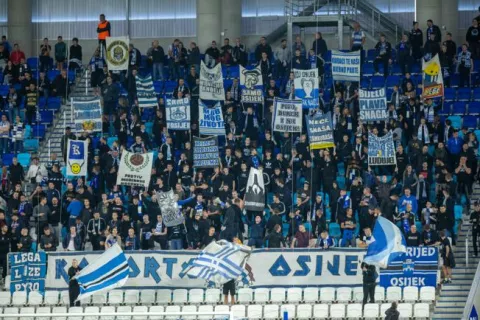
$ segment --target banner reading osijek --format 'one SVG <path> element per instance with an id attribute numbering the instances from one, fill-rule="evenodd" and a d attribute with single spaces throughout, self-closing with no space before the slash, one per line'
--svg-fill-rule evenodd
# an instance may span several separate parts
<path id="1" fill-rule="evenodd" d="M 309 137 L 309 145 L 311 150 L 319 149 L 330 148 L 335 146 L 334 142 L 332 120 L 330 111 L 325 114 L 316 113 L 314 116 L 305 116 L 306 120 L 308 137 Z"/>
<path id="2" fill-rule="evenodd" d="M 206 106 L 203 101 L 199 100 L 199 128 L 200 134 L 205 135 L 210 135 L 221 136 L 226 134 L 225 127 L 221 106 L 220 103 L 216 103 L 214 107 L 211 108 Z"/>
<path id="3" fill-rule="evenodd" d="M 393 134 L 390 130 L 385 136 L 379 137 L 369 132 L 368 137 L 368 165 L 396 165 L 396 153 L 394 144 L 393 139 Z"/>
<path id="4" fill-rule="evenodd" d="M 225 93 L 223 83 L 223 76 L 220 62 L 212 69 L 208 68 L 203 61 L 201 61 L 200 82 L 200 87 L 199 91 L 200 95 L 200 99 L 209 100 L 218 100 L 225 101 Z"/>
<path id="5" fill-rule="evenodd" d="M 360 56 L 360 51 L 350 52 L 343 52 L 335 50 L 332 50 L 332 57 L 331 61 L 332 67 L 332 76 L 335 81 L 346 81 L 359 82 L 360 80 L 361 61 Z"/>
<path id="6" fill-rule="evenodd" d="M 45 280 L 47 272 L 47 256 L 45 252 L 38 252 L 36 253 L 30 252 L 24 253 L 9 253 L 9 262 L 11 267 L 10 282 L 10 292 L 24 291 L 29 292 L 34 291 L 45 292 Z"/>
<path id="7" fill-rule="evenodd" d="M 127 186 L 136 186 L 145 187 L 149 185 L 151 177 L 151 173 L 153 165 L 153 153 L 132 153 L 125 150 L 122 153 L 122 154 L 117 177 L 117 184 Z"/>
<path id="8" fill-rule="evenodd" d="M 263 84 L 262 75 L 261 71 L 259 67 L 251 70 L 246 69 L 240 65 L 240 86 L 242 91 L 241 98 L 242 103 L 263 103 Z"/>
<path id="9" fill-rule="evenodd" d="M 168 130 L 190 130 L 190 98 L 183 98 L 181 99 L 165 99 L 166 103 L 165 107 L 166 109 L 166 116 L 167 126 Z"/>
<path id="10" fill-rule="evenodd" d="M 359 93 L 360 119 L 365 122 L 378 121 L 385 121 L 388 119 L 386 94 L 385 87 L 377 90 L 367 90 L 359 89 Z"/>
<path id="11" fill-rule="evenodd" d="M 73 99 L 71 101 L 73 111 L 72 116 L 72 121 L 74 124 L 74 131 L 78 133 L 81 132 L 102 132 L 103 125 L 102 120 L 102 110 L 101 101 L 98 99 L 87 101 L 80 101 Z"/>
<path id="12" fill-rule="evenodd" d="M 397 287 L 415 286 L 419 287 L 428 286 L 436 287 L 437 283 L 438 259 L 438 248 L 434 247 L 407 247 L 406 257 L 406 261 L 395 261 L 390 263 L 386 269 L 380 269 L 380 284 L 382 287 L 399 286 Z"/>
<path id="13" fill-rule="evenodd" d="M 106 37 L 106 59 L 109 71 L 120 70 L 127 70 L 129 62 L 129 37 Z"/>
<path id="14" fill-rule="evenodd" d="M 74 140 L 68 139 L 67 154 L 67 176 L 87 176 L 88 156 L 88 140 Z"/>
<path id="15" fill-rule="evenodd" d="M 253 276 L 255 280 L 249 287 L 303 287 L 344 286 L 355 287 L 362 286 L 362 271 L 360 266 L 366 251 L 361 249 L 336 249 L 322 250 L 310 248 L 306 249 L 284 249 L 254 250 L 247 262 L 252 269 Z M 124 289 L 198 288 L 205 288 L 205 281 L 201 279 L 190 279 L 184 272 L 190 267 L 189 263 L 198 256 L 199 251 L 189 250 L 191 251 L 127 251 L 126 254 L 131 272 Z M 48 264 L 46 290 L 68 290 L 68 277 L 67 273 L 73 259 L 78 259 L 82 268 L 98 258 L 101 252 L 60 252 L 48 254 Z"/>
<path id="16" fill-rule="evenodd" d="M 438 54 L 426 63 L 422 58 L 423 74 L 423 89 L 422 96 L 424 99 L 442 97 L 444 96 L 444 86 L 443 79 L 442 70 Z"/>
<path id="17" fill-rule="evenodd" d="M 295 97 L 302 100 L 303 108 L 315 108 L 319 106 L 319 93 L 318 72 L 318 68 L 307 70 L 293 69 L 294 75 Z"/>

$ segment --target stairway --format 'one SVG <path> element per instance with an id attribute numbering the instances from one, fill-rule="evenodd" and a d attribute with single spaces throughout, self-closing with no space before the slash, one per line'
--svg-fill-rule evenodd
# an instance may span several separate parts
<path id="1" fill-rule="evenodd" d="M 61 139 L 64 134 L 66 126 L 73 126 L 72 117 L 72 107 L 69 103 L 65 105 L 62 105 L 59 116 L 55 119 L 52 127 L 46 134 L 45 143 L 41 147 L 39 151 L 39 158 L 42 163 L 47 163 L 49 160 L 49 141 L 50 143 L 50 153 L 57 153 L 57 158 L 60 162 L 62 166 L 64 165 L 61 147 Z M 93 95 L 93 90 L 90 85 L 90 72 L 84 72 L 76 81 L 75 86 L 72 91 L 70 97 L 79 100 L 83 99 L 88 100 L 92 99 Z"/>
<path id="2" fill-rule="evenodd" d="M 443 284 L 435 306 L 433 319 L 442 319 L 461 320 L 464 309 L 475 274 L 480 258 L 473 256 L 473 248 L 471 244 L 471 225 L 469 222 L 469 214 L 463 216 L 463 222 L 458 233 L 457 246 L 453 248 L 454 250 L 456 265 L 452 272 L 452 284 Z M 480 199 L 480 185 L 475 184 L 473 193 L 472 201 Z M 466 258 L 466 241 L 468 241 L 469 260 L 467 265 Z"/>

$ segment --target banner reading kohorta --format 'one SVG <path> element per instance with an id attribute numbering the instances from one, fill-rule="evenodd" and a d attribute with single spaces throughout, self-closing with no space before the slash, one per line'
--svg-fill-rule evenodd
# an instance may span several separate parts
<path id="1" fill-rule="evenodd" d="M 201 64 L 200 79 L 200 90 L 199 88 L 200 95 L 200 99 L 209 100 L 218 100 L 225 101 L 225 92 L 223 84 L 223 77 L 222 73 L 221 64 L 217 64 L 213 69 L 209 69 L 202 60 Z"/>
<path id="2" fill-rule="evenodd" d="M 273 127 L 273 131 L 279 132 L 302 133 L 302 100 L 287 100 L 283 99 L 275 98 L 274 103 Z"/>
<path id="3" fill-rule="evenodd" d="M 199 130 L 201 135 L 209 135 L 220 136 L 225 135 L 226 132 L 220 102 L 216 103 L 214 107 L 209 107 L 205 105 L 203 101 L 199 100 Z"/>
<path id="4" fill-rule="evenodd" d="M 360 51 L 350 52 L 344 52 L 332 50 L 332 57 L 331 61 L 332 67 L 332 76 L 335 81 L 345 81 L 360 82 L 360 72 L 361 66 Z"/>
<path id="5" fill-rule="evenodd" d="M 72 99 L 71 102 L 73 111 L 72 116 L 72 121 L 74 124 L 74 131 L 78 133 L 83 132 L 102 132 L 102 109 L 101 102 L 99 99 L 87 101 L 80 101 Z"/>
<path id="6" fill-rule="evenodd" d="M 443 79 L 442 70 L 438 54 L 426 63 L 422 58 L 423 70 L 423 89 L 422 96 L 424 99 L 442 97 L 444 96 L 444 86 Z"/>
<path id="7" fill-rule="evenodd" d="M 157 106 L 157 98 L 154 90 L 153 83 L 151 75 L 147 75 L 147 76 L 143 78 L 137 75 L 136 78 L 136 88 L 137 94 L 138 104 L 140 108 L 153 107 Z"/>
<path id="8" fill-rule="evenodd" d="M 318 72 L 318 68 L 307 70 L 293 69 L 294 75 L 295 97 L 302 100 L 303 108 L 315 108 L 319 106 L 319 91 Z"/>
<path id="9" fill-rule="evenodd" d="M 318 113 L 312 116 L 306 116 L 306 122 L 309 141 L 310 150 L 319 149 L 331 148 L 335 146 L 334 142 L 332 120 L 330 111 L 329 113 L 323 114 Z"/>
<path id="10" fill-rule="evenodd" d="M 146 187 L 149 186 L 150 182 L 153 164 L 153 153 L 133 153 L 123 150 L 121 158 L 117 178 L 117 185 Z"/>
<path id="11" fill-rule="evenodd" d="M 241 101 L 244 103 L 263 103 L 263 83 L 261 70 L 258 66 L 255 69 L 249 70 L 240 65 L 240 87 L 242 91 L 241 96 Z"/>
<path id="12" fill-rule="evenodd" d="M 88 158 L 88 140 L 76 140 L 68 139 L 67 154 L 66 162 L 67 168 L 67 176 L 87 176 Z"/>
<path id="13" fill-rule="evenodd" d="M 166 116 L 167 126 L 168 130 L 190 130 L 190 98 L 182 98 L 180 99 L 165 99 L 166 103 L 165 107 L 166 111 Z"/>
<path id="14" fill-rule="evenodd" d="M 109 71 L 120 70 L 127 70 L 129 63 L 129 37 L 106 37 L 106 59 L 108 66 Z"/>
<path id="15" fill-rule="evenodd" d="M 383 88 L 376 90 L 369 90 L 359 89 L 359 93 L 360 119 L 365 122 L 380 121 L 385 121 L 388 119 L 387 106 L 386 90 Z"/>
<path id="16" fill-rule="evenodd" d="M 396 155 L 392 130 L 385 135 L 381 137 L 379 137 L 369 132 L 368 137 L 368 165 L 396 165 Z"/>

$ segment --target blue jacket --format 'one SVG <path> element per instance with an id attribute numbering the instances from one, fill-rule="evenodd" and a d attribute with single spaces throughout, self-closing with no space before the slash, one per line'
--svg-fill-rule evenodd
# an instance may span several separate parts
<path id="1" fill-rule="evenodd" d="M 74 247 L 76 251 L 81 251 L 83 246 L 82 237 L 77 233 L 74 240 Z M 67 249 L 70 241 L 71 239 L 71 235 L 69 232 L 63 239 L 62 244 L 64 249 Z"/>
<path id="2" fill-rule="evenodd" d="M 400 212 L 402 212 L 406 211 L 406 206 L 407 204 L 411 204 L 412 208 L 412 213 L 413 211 L 416 215 L 418 208 L 418 204 L 417 200 L 415 196 L 411 195 L 408 197 L 407 198 L 404 194 L 398 201 L 398 207 Z"/>
<path id="3" fill-rule="evenodd" d="M 72 216 L 78 217 L 81 213 L 83 209 L 83 203 L 77 200 L 74 200 L 69 204 L 67 208 L 67 212 Z"/>
<path id="4" fill-rule="evenodd" d="M 139 250 L 140 248 L 140 242 L 137 236 L 132 237 L 128 236 L 125 239 L 125 250 Z"/>
<path id="5" fill-rule="evenodd" d="M 463 139 L 459 137 L 457 138 L 452 137 L 448 139 L 447 146 L 448 151 L 452 154 L 456 155 L 461 153 L 463 144 L 464 143 Z"/>

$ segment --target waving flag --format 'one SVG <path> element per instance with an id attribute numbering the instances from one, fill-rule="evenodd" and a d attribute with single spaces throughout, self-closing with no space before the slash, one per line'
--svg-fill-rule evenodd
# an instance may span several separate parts
<path id="1" fill-rule="evenodd" d="M 212 242 L 192 261 L 190 267 L 184 272 L 192 278 L 199 278 L 219 284 L 223 284 L 231 280 L 242 279 L 248 279 L 249 275 L 249 271 L 245 269 L 247 260 L 251 252 L 250 248 L 240 245 L 234 244 L 224 240 Z"/>
<path id="2" fill-rule="evenodd" d="M 157 98 L 154 89 L 151 74 L 143 78 L 137 75 L 136 78 L 136 82 L 137 98 L 139 103 L 139 107 L 142 108 L 149 107 L 153 107 L 157 106 Z"/>
<path id="3" fill-rule="evenodd" d="M 387 219 L 380 216 L 378 217 L 374 227 L 373 234 L 374 241 L 368 245 L 367 253 L 364 259 L 364 262 L 370 264 L 378 266 L 381 268 L 387 268 L 389 263 L 390 262 L 403 259 L 406 253 L 406 240 L 398 227 Z"/>
<path id="4" fill-rule="evenodd" d="M 116 288 L 122 287 L 128 279 L 130 270 L 126 256 L 118 244 L 114 244 L 97 259 L 91 264 L 84 268 L 79 274 L 74 277 L 77 281 L 80 288 L 80 294 L 77 299 L 77 301 L 85 299 L 94 294 L 109 291 Z"/>

